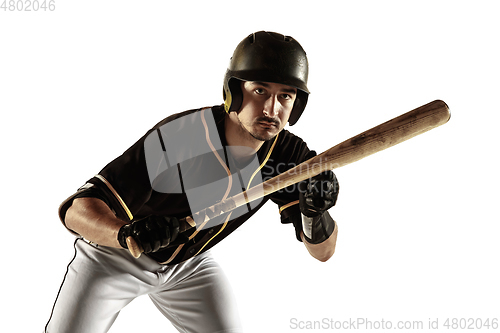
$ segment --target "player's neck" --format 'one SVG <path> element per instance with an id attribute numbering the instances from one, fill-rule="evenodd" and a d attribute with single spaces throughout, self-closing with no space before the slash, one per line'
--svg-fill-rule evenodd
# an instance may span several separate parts
<path id="1" fill-rule="evenodd" d="M 256 153 L 260 148 L 264 142 L 255 138 L 247 131 L 241 126 L 234 112 L 229 115 L 226 114 L 225 129 L 226 143 L 227 141 L 228 146 L 242 146 L 250 148 L 253 150 L 252 154 Z M 237 150 L 240 151 L 251 151 L 250 150 L 243 150 Z"/>

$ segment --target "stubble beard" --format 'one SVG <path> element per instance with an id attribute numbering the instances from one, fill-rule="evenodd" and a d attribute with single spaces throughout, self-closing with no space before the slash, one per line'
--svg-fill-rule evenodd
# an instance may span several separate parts
<path id="1" fill-rule="evenodd" d="M 263 142 L 269 141 L 275 138 L 277 136 L 275 135 L 270 135 L 264 136 L 257 133 L 253 133 L 253 132 L 247 129 L 241 121 L 238 114 L 237 118 L 239 123 L 239 125 L 240 127 L 243 132 L 246 133 L 254 139 L 258 141 Z M 257 122 L 261 119 L 256 119 L 255 122 Z M 279 124 L 276 124 L 277 128 L 279 128 Z"/>

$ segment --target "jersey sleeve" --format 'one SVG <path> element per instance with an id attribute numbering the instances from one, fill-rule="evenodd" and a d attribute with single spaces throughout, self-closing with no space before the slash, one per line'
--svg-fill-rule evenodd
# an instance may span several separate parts
<path id="1" fill-rule="evenodd" d="M 106 200 L 111 209 L 121 218 L 127 220 L 132 220 L 141 207 L 147 202 L 151 195 L 152 189 L 148 174 L 145 157 L 144 148 L 144 144 L 145 138 L 153 131 L 149 131 L 146 135 L 139 140 L 121 155 L 105 166 L 98 174 L 88 181 L 97 187 Z"/>
<path id="2" fill-rule="evenodd" d="M 134 217 L 134 212 L 138 210 L 148 199 L 152 191 L 147 172 L 144 155 L 144 139 L 149 133 L 139 140 L 121 155 L 108 164 L 96 175 L 90 179 L 73 194 L 64 201 L 59 208 L 59 216 L 62 223 L 66 226 L 65 221 L 65 216 L 67 211 L 75 199 L 85 197 L 91 197 L 99 199 L 106 203 L 115 214 L 118 217 L 126 221 L 131 221 Z M 68 230 L 75 234 L 73 230 Z"/>
<path id="3" fill-rule="evenodd" d="M 143 216 L 135 216 L 151 197 L 153 191 L 146 161 L 146 149 L 148 137 L 156 131 L 163 125 L 169 122 L 185 115 L 196 111 L 195 109 L 170 116 L 158 123 L 121 155 L 117 157 L 109 163 L 96 175 L 90 179 L 72 195 L 65 200 L 59 207 L 59 215 L 61 222 L 65 225 L 64 221 L 66 212 L 72 204 L 73 200 L 80 197 L 92 197 L 97 198 L 105 202 L 116 215 L 118 217 L 126 221 L 130 221 L 137 217 L 138 218 Z"/>

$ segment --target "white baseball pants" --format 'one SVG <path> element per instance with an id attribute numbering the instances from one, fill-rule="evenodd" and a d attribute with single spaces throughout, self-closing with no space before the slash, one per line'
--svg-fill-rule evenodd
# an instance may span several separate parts
<path id="1" fill-rule="evenodd" d="M 226 277 L 209 252 L 201 254 L 182 263 L 171 266 L 161 265 L 144 255 L 137 259 L 133 258 L 127 250 L 93 245 L 79 238 L 75 243 L 76 254 L 70 265 L 58 295 L 50 318 L 44 333 L 96 333 L 107 332 L 123 308 L 135 298 L 142 295 L 148 295 L 158 309 L 172 324 L 178 332 L 189 333 L 225 333 L 242 332 L 241 326 L 234 298 Z"/>

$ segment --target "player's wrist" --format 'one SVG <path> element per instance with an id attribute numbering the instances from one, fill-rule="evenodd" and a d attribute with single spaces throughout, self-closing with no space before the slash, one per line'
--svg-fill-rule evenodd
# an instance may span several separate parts
<path id="1" fill-rule="evenodd" d="M 307 242 L 311 244 L 317 244 L 321 243 L 330 237 L 333 232 L 335 228 L 335 221 L 331 217 L 329 213 L 326 212 L 322 214 L 314 217 L 308 217 L 301 213 L 302 219 L 302 229 L 304 237 Z"/>

